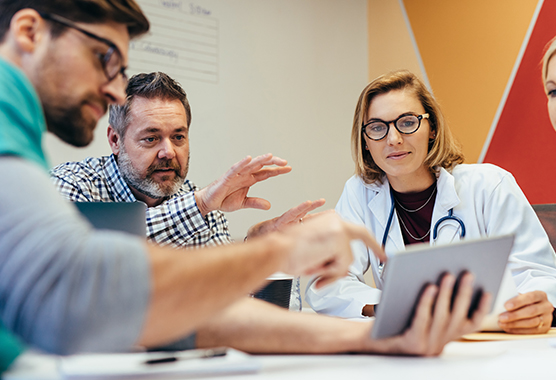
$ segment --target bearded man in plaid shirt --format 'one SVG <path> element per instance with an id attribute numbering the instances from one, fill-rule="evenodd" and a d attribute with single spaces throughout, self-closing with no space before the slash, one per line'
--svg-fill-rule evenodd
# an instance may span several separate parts
<path id="1" fill-rule="evenodd" d="M 90 202 L 130 202 L 141 201 L 147 204 L 147 239 L 158 244 L 176 247 L 195 247 L 226 244 L 232 242 L 228 229 L 228 223 L 222 212 L 248 208 L 269 209 L 270 203 L 264 199 L 247 197 L 248 187 L 243 188 L 221 201 L 218 195 L 249 158 L 240 161 L 218 180 L 201 190 L 186 178 L 189 165 L 189 129 L 191 121 L 191 111 L 185 92 L 178 83 L 164 73 L 157 72 L 148 74 L 139 74 L 131 78 L 128 84 L 126 104 L 119 106 L 110 106 L 108 137 L 113 154 L 98 158 L 89 157 L 80 162 L 68 162 L 52 169 L 51 174 L 54 183 L 62 195 L 71 201 Z M 305 202 L 277 218 L 257 224 L 248 230 L 248 237 L 278 229 L 287 224 L 297 223 L 310 211 L 324 204 L 324 200 Z M 270 177 L 286 173 L 291 170 L 286 161 L 268 154 L 254 158 L 250 164 L 260 165 L 262 170 L 254 176 L 251 185 Z"/>

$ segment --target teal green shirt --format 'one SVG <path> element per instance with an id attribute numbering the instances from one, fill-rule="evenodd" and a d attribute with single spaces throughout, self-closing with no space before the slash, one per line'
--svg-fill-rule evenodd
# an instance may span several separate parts
<path id="1" fill-rule="evenodd" d="M 0 374 L 6 370 L 23 350 L 24 348 L 21 342 L 14 336 L 7 331 L 0 322 Z"/>
<path id="2" fill-rule="evenodd" d="M 46 123 L 38 96 L 32 85 L 21 70 L 0 58 L 0 155 L 15 155 L 34 162 L 48 170 L 49 166 L 42 145 L 42 138 L 46 128 Z"/>
<path id="3" fill-rule="evenodd" d="M 38 96 L 30 82 L 19 69 L 0 58 L 0 155 L 14 155 L 35 162 L 48 171 L 48 164 L 42 146 L 42 137 L 46 129 L 46 124 Z M 23 346 L 19 340 L 6 330 L 0 321 L 0 373 L 4 372 L 23 350 Z"/>

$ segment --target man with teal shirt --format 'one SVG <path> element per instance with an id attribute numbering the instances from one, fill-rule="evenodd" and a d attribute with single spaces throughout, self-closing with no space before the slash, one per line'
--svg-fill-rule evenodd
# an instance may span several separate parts
<path id="1" fill-rule="evenodd" d="M 291 313 L 245 296 L 262 286 L 269 275 L 278 271 L 296 275 L 318 275 L 324 285 L 344 275 L 352 260 L 349 243 L 356 238 L 362 240 L 384 259 L 379 246 L 363 227 L 344 222 L 334 214 L 326 214 L 280 233 L 272 233 L 238 244 L 190 251 L 186 254 L 148 244 L 142 239 L 114 232 L 93 230 L 73 206 L 62 199 L 50 182 L 41 140 L 46 128 L 71 145 L 85 146 L 92 140 L 94 128 L 110 104 L 123 104 L 125 97 L 125 70 L 129 40 L 148 31 L 148 22 L 134 0 L 0 0 L 0 231 L 0 322 L 23 341 L 48 352 L 63 354 L 85 351 L 124 351 L 136 346 L 155 347 L 178 339 L 196 330 L 198 346 L 226 345 L 253 352 L 345 352 L 352 351 L 424 354 L 438 354 L 448 341 L 477 328 L 486 306 L 471 320 L 466 313 L 445 312 L 430 318 L 436 289 L 425 292 L 413 327 L 403 335 L 390 340 L 374 341 L 368 337 L 373 323 L 359 323 L 313 315 Z M 256 159 L 247 158 L 234 166 L 230 176 L 216 192 L 215 198 L 223 202 L 230 196 L 244 195 L 257 178 L 268 174 L 275 162 L 270 155 Z M 455 303 L 470 303 L 473 284 L 464 281 Z M 443 285 L 438 300 L 449 306 L 452 289 Z M 0 352 L 12 357 L 18 353 L 0 340 Z"/>

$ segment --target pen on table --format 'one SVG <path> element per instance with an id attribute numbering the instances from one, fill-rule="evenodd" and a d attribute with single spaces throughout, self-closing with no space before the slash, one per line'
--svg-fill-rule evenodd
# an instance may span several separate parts
<path id="1" fill-rule="evenodd" d="M 217 347 L 219 348 L 207 349 L 203 349 L 182 351 L 169 353 L 165 355 L 161 353 L 156 357 L 145 361 L 144 364 L 150 365 L 174 362 L 182 360 L 199 359 L 218 357 L 225 356 L 227 353 L 227 347 Z"/>

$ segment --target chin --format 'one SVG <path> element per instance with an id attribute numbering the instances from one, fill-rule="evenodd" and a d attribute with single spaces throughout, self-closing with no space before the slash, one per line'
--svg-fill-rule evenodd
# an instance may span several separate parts
<path id="1" fill-rule="evenodd" d="M 78 147 L 84 147 L 89 145 L 93 140 L 93 135 L 89 133 L 77 134 L 78 133 L 68 134 L 61 134 L 56 132 L 52 132 L 63 141 L 73 146 Z M 73 131 L 76 132 L 78 131 Z"/>
<path id="2" fill-rule="evenodd" d="M 76 147 L 84 147 L 88 145 L 93 141 L 94 135 L 94 130 L 96 126 L 96 123 L 92 125 L 83 126 L 77 123 L 69 125 L 65 123 L 49 123 L 47 122 L 48 130 L 54 134 L 63 141 L 67 143 Z"/>
<path id="3" fill-rule="evenodd" d="M 77 134 L 73 135 L 70 139 L 70 141 L 65 141 L 72 145 L 76 147 L 83 147 L 87 146 L 93 141 L 94 135 L 91 133 L 85 133 L 81 134 Z"/>

